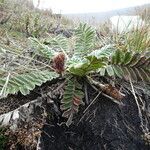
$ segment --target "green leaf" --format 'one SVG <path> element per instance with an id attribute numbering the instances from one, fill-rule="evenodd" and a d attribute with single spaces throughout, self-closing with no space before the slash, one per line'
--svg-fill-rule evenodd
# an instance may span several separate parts
<path id="1" fill-rule="evenodd" d="M 112 63 L 115 64 L 121 64 L 122 60 L 122 59 L 124 56 L 123 52 L 120 50 L 116 50 L 116 51 L 113 56 L 112 59 Z"/>
<path id="2" fill-rule="evenodd" d="M 76 39 L 75 47 L 75 51 L 74 55 L 82 58 L 82 57 L 86 56 L 90 51 L 91 53 L 93 46 L 94 48 L 94 44 L 95 36 L 96 36 L 95 31 L 91 28 L 93 27 L 91 27 L 86 24 L 80 24 L 75 33 Z"/>
<path id="3" fill-rule="evenodd" d="M 106 63 L 102 61 L 97 59 L 98 58 L 93 58 L 93 60 L 89 61 L 90 60 L 86 60 L 82 62 L 72 66 L 69 68 L 69 72 L 75 75 L 82 76 L 84 76 L 92 71 L 96 71 L 98 68 L 102 68 L 103 67 L 107 64 Z"/>
<path id="4" fill-rule="evenodd" d="M 124 77 L 123 76 L 123 72 L 121 67 L 114 65 L 113 68 L 116 75 L 120 78 Z"/>
<path id="5" fill-rule="evenodd" d="M 130 52 L 126 52 L 124 58 L 122 62 L 122 64 L 126 65 L 127 64 L 131 61 L 132 57 L 132 53 Z"/>
<path id="6" fill-rule="evenodd" d="M 50 48 L 46 45 L 45 45 L 38 40 L 39 39 L 34 38 L 30 38 L 30 39 L 33 43 L 33 45 L 43 57 L 50 59 L 57 53 L 51 48 Z"/>
<path id="7" fill-rule="evenodd" d="M 100 72 L 100 76 L 104 76 L 105 74 L 106 68 L 101 68 L 97 71 Z"/>
<path id="8" fill-rule="evenodd" d="M 133 55 L 131 61 L 130 59 L 129 63 L 125 64 L 128 65 L 133 66 L 140 60 L 141 56 L 141 54 L 137 53 Z"/>
<path id="9" fill-rule="evenodd" d="M 102 70 L 101 68 L 100 70 L 100 74 L 103 73 L 102 75 L 106 75 L 113 76 L 113 74 L 120 78 L 124 78 L 127 80 L 129 80 L 130 77 L 132 80 L 133 81 L 138 81 L 142 80 L 144 82 L 146 81 L 148 84 L 150 81 L 150 60 L 148 55 L 147 57 L 147 53 L 143 54 L 144 53 L 135 53 L 131 51 L 130 52 L 126 52 L 125 54 L 119 50 L 117 50 L 112 56 L 111 60 L 107 66 Z M 107 70 L 107 75 L 106 73 Z M 105 69 L 105 72 L 104 70 Z"/>
<path id="10" fill-rule="evenodd" d="M 7 96 L 9 94 L 15 94 L 19 92 L 19 91 L 24 95 L 26 95 L 30 93 L 30 91 L 32 91 L 35 87 L 36 86 L 38 85 L 39 86 L 43 83 L 47 82 L 45 81 L 49 81 L 53 80 L 53 79 L 58 77 L 58 74 L 54 72 L 51 72 L 47 70 L 43 70 L 45 71 L 36 71 L 28 73 L 20 74 L 16 76 L 12 76 L 9 80 L 6 88 L 6 92 L 3 95 Z M 7 78 L 0 78 L 0 85 L 1 85 L 0 89 L 1 91 L 4 85 L 5 85 L 6 79 Z"/>
<path id="11" fill-rule="evenodd" d="M 114 49 L 113 45 L 107 45 L 105 46 L 100 49 L 94 51 L 90 53 L 87 57 L 87 59 L 91 60 L 93 57 L 98 58 L 96 59 L 107 58 L 108 59 L 115 51 L 115 47 Z"/>
<path id="12" fill-rule="evenodd" d="M 67 79 L 64 95 L 62 100 L 61 101 L 62 104 L 61 107 L 60 107 L 63 112 L 63 117 L 68 118 L 67 122 L 66 123 L 67 127 L 68 126 L 72 123 L 73 116 L 75 112 L 76 114 L 78 111 L 79 105 L 83 104 L 82 99 L 84 97 L 84 93 L 82 91 L 81 87 L 82 87 L 79 83 L 75 77 L 71 77 L 73 78 Z"/>
<path id="13" fill-rule="evenodd" d="M 26 95 L 30 93 L 30 91 L 27 87 L 23 87 L 23 86 L 19 88 L 19 91 L 24 95 Z"/>
<path id="14" fill-rule="evenodd" d="M 87 56 L 85 58 L 82 62 L 78 63 L 72 65 L 68 67 L 69 72 L 75 75 L 81 76 L 85 76 L 87 74 L 91 72 L 93 72 L 97 70 L 106 66 L 108 62 L 108 58 L 112 55 L 115 50 L 114 49 L 112 46 L 113 45 L 108 45 L 110 46 L 106 46 L 98 50 L 96 50 L 92 52 Z"/>
<path id="15" fill-rule="evenodd" d="M 109 76 L 114 76 L 115 74 L 113 69 L 111 65 L 108 65 L 106 68 L 107 72 Z"/>

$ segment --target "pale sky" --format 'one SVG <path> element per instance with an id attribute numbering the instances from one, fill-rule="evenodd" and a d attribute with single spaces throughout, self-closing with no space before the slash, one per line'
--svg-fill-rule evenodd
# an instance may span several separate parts
<path id="1" fill-rule="evenodd" d="M 140 5 L 150 3 L 150 0 L 40 0 L 40 3 L 39 8 L 48 9 L 46 8 L 51 8 L 54 13 L 59 13 L 63 14 L 72 13 L 81 13 L 96 12 L 100 12 L 109 11 L 109 10 L 125 8 Z M 36 7 L 37 5 L 37 1 L 39 0 L 33 0 L 35 5 Z"/>

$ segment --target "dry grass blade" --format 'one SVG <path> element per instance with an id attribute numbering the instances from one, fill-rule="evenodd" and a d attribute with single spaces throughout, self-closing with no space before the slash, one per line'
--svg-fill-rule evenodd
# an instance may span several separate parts
<path id="1" fill-rule="evenodd" d="M 139 104 L 138 99 L 135 92 L 134 87 L 132 83 L 131 78 L 130 79 L 130 83 L 132 91 L 132 93 L 134 96 L 135 101 L 137 105 L 139 117 L 141 122 L 141 127 L 144 133 L 145 133 L 144 124 L 143 122 L 142 111 Z"/>

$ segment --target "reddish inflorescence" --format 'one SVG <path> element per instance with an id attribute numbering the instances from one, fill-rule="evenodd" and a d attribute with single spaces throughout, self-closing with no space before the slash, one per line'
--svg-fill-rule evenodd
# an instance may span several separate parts
<path id="1" fill-rule="evenodd" d="M 65 68 L 65 54 L 64 53 L 60 53 L 58 54 L 54 57 L 52 61 L 53 63 L 53 67 L 56 71 L 57 73 L 62 74 L 64 72 Z"/>

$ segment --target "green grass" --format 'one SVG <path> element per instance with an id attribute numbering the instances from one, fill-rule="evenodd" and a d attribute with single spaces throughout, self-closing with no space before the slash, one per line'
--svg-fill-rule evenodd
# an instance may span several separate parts
<path id="1" fill-rule="evenodd" d="M 110 24 L 106 24 L 100 27 L 101 31 L 104 36 L 102 37 L 100 37 L 100 42 L 102 45 L 115 44 L 120 49 L 123 51 L 129 51 L 140 52 L 144 52 L 150 49 L 150 20 L 144 20 L 145 22 L 145 24 L 141 24 L 140 21 L 132 30 L 127 28 L 129 28 L 129 26 L 126 26 L 126 30 L 124 30 L 120 34 L 116 28 L 116 31 L 111 31 L 110 26 Z M 145 15 L 146 19 L 149 19 L 146 17 Z"/>

